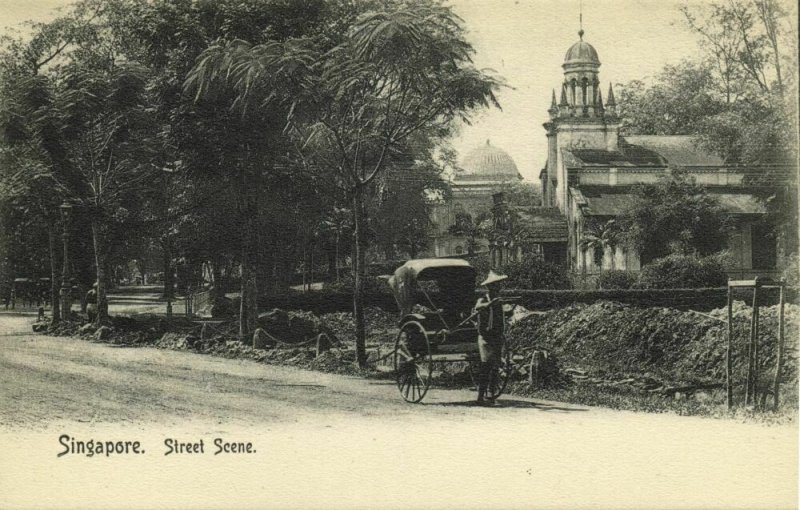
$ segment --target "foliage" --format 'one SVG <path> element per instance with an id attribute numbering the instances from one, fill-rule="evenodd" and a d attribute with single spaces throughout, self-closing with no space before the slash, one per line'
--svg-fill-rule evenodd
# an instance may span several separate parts
<path id="1" fill-rule="evenodd" d="M 430 197 L 434 195 L 448 198 L 450 189 L 447 182 L 441 178 L 441 167 L 434 161 L 423 162 L 409 162 L 409 168 L 390 168 L 380 183 L 381 191 L 375 194 L 378 201 L 375 211 L 370 215 L 371 229 L 375 234 L 377 244 L 382 248 L 387 259 L 391 260 L 397 258 L 398 252 L 409 258 L 417 258 L 418 254 L 428 246 L 428 235 L 432 225 L 430 217 L 431 209 Z"/>
<path id="2" fill-rule="evenodd" d="M 448 227 L 448 231 L 451 235 L 465 237 L 466 243 L 467 255 L 472 255 L 476 253 L 480 247 L 479 239 L 486 238 L 489 233 L 491 213 L 486 210 L 478 211 L 474 219 L 471 214 L 463 211 L 456 212 L 453 225 Z"/>
<path id="3" fill-rule="evenodd" d="M 697 185 L 694 179 L 683 171 L 673 168 L 669 175 L 662 177 L 656 184 L 641 184 L 634 187 L 632 204 L 621 214 L 619 220 L 622 239 L 630 247 L 637 250 L 643 263 L 674 253 L 707 256 L 718 252 L 726 247 L 728 237 L 729 221 L 714 198 L 709 195 L 704 187 Z"/>
<path id="4" fill-rule="evenodd" d="M 621 242 L 622 238 L 622 234 L 616 220 L 611 219 L 604 222 L 597 220 L 589 220 L 585 226 L 583 234 L 579 246 L 583 251 L 593 249 L 595 266 L 602 267 L 603 255 L 607 249 L 614 250 Z M 611 257 L 613 271 L 614 257 Z"/>
<path id="5" fill-rule="evenodd" d="M 729 165 L 739 165 L 751 190 L 765 204 L 770 222 L 779 227 L 774 233 L 785 256 L 798 250 L 797 174 L 798 86 L 795 75 L 784 71 L 796 67 L 796 57 L 793 52 L 797 39 L 796 27 L 784 5 L 774 0 L 729 0 L 682 8 L 687 26 L 699 36 L 700 50 L 697 59 L 666 67 L 650 87 L 636 81 L 620 87 L 620 104 L 625 132 L 629 134 L 694 134 L 700 146 L 718 155 Z M 747 171 L 747 166 L 760 165 L 758 171 Z"/>
<path id="6" fill-rule="evenodd" d="M 365 216 L 368 198 L 376 192 L 371 185 L 389 169 L 414 159 L 411 140 L 422 132 L 429 140 L 440 140 L 446 136 L 454 119 L 466 119 L 471 110 L 495 103 L 494 92 L 498 85 L 497 81 L 474 67 L 471 62 L 472 47 L 465 41 L 463 29 L 450 9 L 434 3 L 415 3 L 388 6 L 359 16 L 336 41 L 297 37 L 255 44 L 239 40 L 218 42 L 203 52 L 186 80 L 186 90 L 208 101 L 220 95 L 231 97 L 230 108 L 244 116 L 252 116 L 271 108 L 271 119 L 282 119 L 285 137 L 275 141 L 287 143 L 287 150 L 296 164 L 307 171 L 318 171 L 333 189 L 340 189 L 352 203 L 354 225 L 355 311 L 358 333 L 359 363 L 365 362 L 362 283 L 366 251 L 370 243 Z"/>
<path id="7" fill-rule="evenodd" d="M 597 282 L 597 287 L 600 289 L 629 289 L 634 288 L 638 281 L 638 275 L 634 272 L 622 270 L 613 270 L 609 271 L 603 272 L 599 275 Z"/>
<path id="8" fill-rule="evenodd" d="M 333 292 L 352 293 L 354 282 L 354 277 L 351 271 L 342 275 L 338 281 L 326 282 L 322 285 L 324 290 Z M 364 291 L 369 294 L 384 293 L 388 292 L 388 284 L 382 279 L 375 276 L 367 276 L 364 280 Z"/>
<path id="9" fill-rule="evenodd" d="M 489 272 L 492 267 L 490 258 L 488 254 L 484 253 L 476 256 L 466 257 L 465 258 L 472 266 L 476 272 L 476 285 L 478 285 L 487 278 Z"/>
<path id="10" fill-rule="evenodd" d="M 0 61 L 0 120 L 3 130 L 3 156 L 12 159 L 2 177 L 4 203 L 36 214 L 28 224 L 3 208 L 3 230 L 29 232 L 41 249 L 44 226 L 51 235 L 56 232 L 59 204 L 66 198 L 76 203 L 75 244 L 95 256 L 92 265 L 99 279 L 107 268 L 127 266 L 126 254 L 150 261 L 161 251 L 166 295 L 172 290 L 171 276 L 178 265 L 188 274 L 198 274 L 206 264 L 218 289 L 241 272 L 240 332 L 246 333 L 254 318 L 256 287 L 269 291 L 284 288 L 300 266 L 312 273 L 323 259 L 337 272 L 342 258 L 350 254 L 355 267 L 354 287 L 359 338 L 363 337 L 362 294 L 366 250 L 376 243 L 393 256 L 395 251 L 413 256 L 426 246 L 428 193 L 448 193 L 439 175 L 450 159 L 446 142 L 455 120 L 467 120 L 475 109 L 497 104 L 494 94 L 501 81 L 475 67 L 462 24 L 450 9 L 434 1 L 392 3 L 376 0 L 355 3 L 339 0 L 221 0 L 217 2 L 175 2 L 168 0 L 81 0 L 53 22 L 31 25 L 29 38 L 5 39 Z"/>
<path id="11" fill-rule="evenodd" d="M 493 192 L 502 192 L 508 205 L 514 207 L 531 207 L 541 205 L 541 193 L 538 185 L 529 182 L 521 181 L 513 181 L 503 183 L 495 188 Z"/>
<path id="12" fill-rule="evenodd" d="M 566 269 L 562 266 L 545 262 L 540 258 L 533 254 L 528 254 L 519 261 L 507 263 L 502 270 L 509 276 L 505 287 L 519 289 L 566 289 L 570 288 L 570 281 Z"/>
<path id="13" fill-rule="evenodd" d="M 621 134 L 675 135 L 696 134 L 703 131 L 706 119 L 723 112 L 725 105 L 714 92 L 715 78 L 711 65 L 707 62 L 696 62 L 687 60 L 675 65 L 668 65 L 656 76 L 652 85 L 648 87 L 642 80 L 634 80 L 617 86 L 618 109 L 622 122 Z"/>
<path id="14" fill-rule="evenodd" d="M 642 268 L 639 281 L 641 286 L 645 288 L 706 288 L 721 287 L 727 285 L 727 276 L 722 256 L 699 257 L 692 255 L 671 255 L 656 260 Z"/>
<path id="15" fill-rule="evenodd" d="M 800 287 L 800 255 L 794 254 L 786 260 L 785 268 L 782 275 L 788 286 L 795 287 Z"/>

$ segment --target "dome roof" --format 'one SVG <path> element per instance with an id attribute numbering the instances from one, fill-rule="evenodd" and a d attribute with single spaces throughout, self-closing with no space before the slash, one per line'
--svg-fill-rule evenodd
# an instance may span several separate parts
<path id="1" fill-rule="evenodd" d="M 583 31 L 578 32 L 581 39 L 569 48 L 565 56 L 564 65 L 573 64 L 591 64 L 600 65 L 598 54 L 593 46 L 582 39 Z"/>
<path id="2" fill-rule="evenodd" d="M 520 175 L 516 165 L 508 153 L 501 149 L 493 146 L 487 140 L 486 144 L 479 147 L 469 152 L 463 160 L 461 165 L 463 172 L 457 173 L 454 180 L 497 180 L 499 181 L 521 179 Z"/>

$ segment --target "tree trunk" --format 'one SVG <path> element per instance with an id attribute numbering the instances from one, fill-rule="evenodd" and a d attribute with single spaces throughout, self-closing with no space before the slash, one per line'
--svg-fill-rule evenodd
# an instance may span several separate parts
<path id="1" fill-rule="evenodd" d="M 356 187 L 353 198 L 354 232 L 354 255 L 353 259 L 354 269 L 354 299 L 353 303 L 356 332 L 356 355 L 359 366 L 363 368 L 366 366 L 366 343 L 363 288 L 365 276 L 365 256 L 363 214 L 363 187 Z"/>
<path id="2" fill-rule="evenodd" d="M 59 302 L 59 295 L 60 283 L 57 265 L 57 260 L 56 249 L 57 239 L 53 224 L 48 221 L 48 234 L 49 252 L 51 275 L 51 282 L 50 297 L 52 312 L 52 319 L 53 323 L 59 322 L 61 317 Z"/>
<path id="3" fill-rule="evenodd" d="M 222 271 L 220 257 L 214 257 L 211 263 L 211 276 L 212 282 L 211 297 L 212 303 L 216 303 L 220 297 L 224 296 L 224 291 L 222 287 Z"/>
<path id="4" fill-rule="evenodd" d="M 96 219 L 92 219 L 92 225 L 93 243 L 95 255 L 97 291 L 97 314 L 95 322 L 98 326 L 107 320 L 108 314 L 108 307 L 106 295 L 105 256 L 103 251 L 101 227 Z"/>
<path id="5" fill-rule="evenodd" d="M 242 248 L 242 258 L 241 262 L 242 276 L 240 290 L 241 300 L 240 304 L 239 333 L 240 341 L 247 342 L 255 330 L 257 315 L 257 297 L 256 272 L 253 266 L 253 220 L 256 208 L 251 195 L 252 190 L 248 186 L 248 175 L 247 168 L 242 168 L 242 187 L 240 195 L 240 212 L 244 229 L 241 242 Z"/>
<path id="6" fill-rule="evenodd" d="M 337 284 L 340 280 L 340 272 L 339 268 L 340 262 L 340 235 L 338 230 L 336 234 L 335 247 L 335 254 L 334 258 L 335 264 L 335 276 Z"/>
<path id="7" fill-rule="evenodd" d="M 174 295 L 174 278 L 172 266 L 172 252 L 171 239 L 167 237 L 162 241 L 163 265 L 163 272 L 164 276 L 163 281 L 163 299 L 172 300 Z"/>
<path id="8" fill-rule="evenodd" d="M 418 254 L 418 249 L 417 244 L 414 239 L 410 239 L 409 248 L 409 254 L 411 259 L 416 259 Z"/>
<path id="9" fill-rule="evenodd" d="M 314 258 L 315 244 L 313 241 L 310 248 L 310 253 L 309 272 L 310 276 L 309 291 L 312 291 L 312 286 L 314 282 Z"/>

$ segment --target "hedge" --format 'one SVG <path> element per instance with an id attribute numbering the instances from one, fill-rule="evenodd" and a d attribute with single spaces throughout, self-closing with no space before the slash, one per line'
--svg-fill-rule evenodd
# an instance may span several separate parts
<path id="1" fill-rule="evenodd" d="M 353 311 L 353 292 L 339 291 L 321 290 L 323 291 L 297 292 L 276 295 L 260 296 L 258 300 L 258 306 L 260 310 L 269 310 L 275 308 L 290 310 L 301 310 L 312 311 L 318 314 Z M 365 303 L 369 306 L 375 306 L 388 311 L 397 311 L 397 305 L 393 295 L 388 292 L 380 293 L 365 293 Z"/>
<path id="2" fill-rule="evenodd" d="M 590 304 L 600 301 L 612 301 L 640 306 L 665 307 L 687 310 L 706 311 L 725 306 L 727 302 L 727 287 L 719 288 L 675 289 L 629 289 L 585 290 L 544 290 L 506 289 L 501 293 L 505 296 L 517 296 L 521 298 L 519 304 L 530 310 L 544 310 L 563 307 L 578 303 Z M 353 306 L 353 292 L 337 291 L 313 291 L 304 293 L 299 292 L 259 297 L 259 309 L 264 310 L 275 308 L 313 311 L 318 314 L 351 311 Z M 397 303 L 389 292 L 365 293 L 365 302 L 367 306 L 378 307 L 389 312 L 398 312 Z M 778 290 L 762 290 L 760 301 L 762 305 L 773 305 L 778 303 Z M 735 300 L 752 303 L 752 290 L 736 289 L 734 295 Z M 788 288 L 786 301 L 797 303 L 799 293 L 797 288 Z M 435 294 L 432 299 L 438 303 Z M 481 294 L 476 291 L 476 299 Z"/>
<path id="3" fill-rule="evenodd" d="M 542 310 L 565 307 L 577 303 L 590 304 L 600 301 L 611 301 L 645 307 L 666 307 L 684 310 L 706 311 L 727 306 L 727 286 L 718 288 L 670 289 L 609 289 L 587 290 L 545 290 L 505 289 L 502 295 L 522 297 L 519 303 L 527 309 Z M 761 290 L 759 301 L 762 305 L 773 305 L 778 303 L 778 290 Z M 752 302 L 752 290 L 742 289 L 734 289 L 734 300 L 743 301 L 749 304 Z M 798 288 L 788 288 L 786 302 L 798 302 Z"/>

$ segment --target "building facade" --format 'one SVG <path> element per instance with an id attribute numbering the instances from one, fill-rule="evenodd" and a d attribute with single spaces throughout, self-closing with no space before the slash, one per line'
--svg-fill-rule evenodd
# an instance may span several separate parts
<path id="1" fill-rule="evenodd" d="M 600 254 L 582 242 L 591 227 L 602 224 L 622 213 L 633 199 L 632 186 L 643 183 L 653 183 L 676 167 L 683 169 L 717 199 L 724 211 L 734 218 L 735 230 L 728 241 L 731 260 L 729 275 L 736 278 L 776 272 L 776 241 L 766 236 L 761 222 L 766 210 L 743 182 L 744 170 L 727 166 L 720 158 L 701 149 L 691 136 L 620 136 L 620 122 L 612 86 L 608 84 L 605 102 L 602 95 L 599 75 L 600 61 L 597 51 L 585 40 L 581 29 L 578 40 L 567 52 L 563 63 L 564 77 L 559 93 L 553 91 L 548 121 L 544 125 L 548 142 L 547 160 L 540 177 L 544 206 L 556 208 L 566 221 L 567 241 L 563 247 L 568 265 L 575 274 L 594 275 L 609 269 L 639 270 L 642 263 L 638 254 L 621 246 L 605 247 Z"/>
<path id="2" fill-rule="evenodd" d="M 459 235 L 453 232 L 451 227 L 456 224 L 456 220 L 459 214 L 468 214 L 475 227 L 486 226 L 485 222 L 491 222 L 491 212 L 494 205 L 492 195 L 510 185 L 519 182 L 522 178 L 512 158 L 506 151 L 494 146 L 488 140 L 485 144 L 470 151 L 462 160 L 459 171 L 450 177 L 451 199 L 446 201 L 437 201 L 433 204 L 431 217 L 433 225 L 431 229 L 428 256 L 438 257 L 459 256 L 489 251 L 489 241 L 482 236 Z"/>

